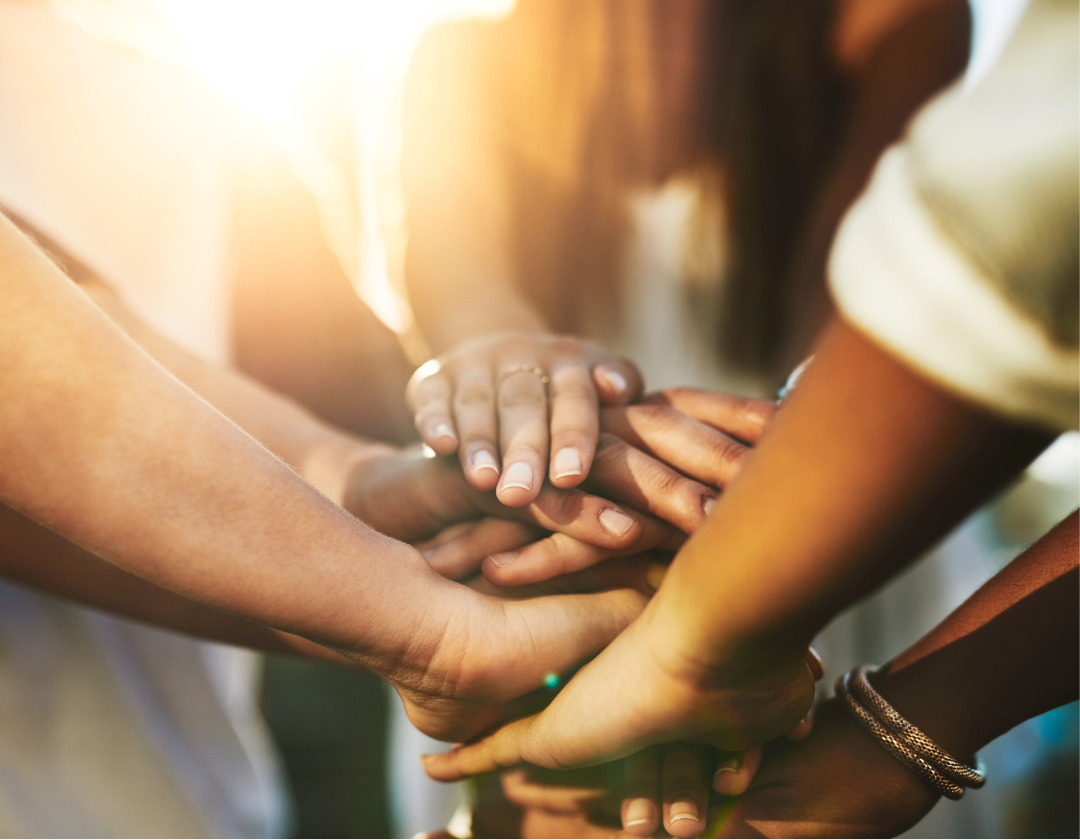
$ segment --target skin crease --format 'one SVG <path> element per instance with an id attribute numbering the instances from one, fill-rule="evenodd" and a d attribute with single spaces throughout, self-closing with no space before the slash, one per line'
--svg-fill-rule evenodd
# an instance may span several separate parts
<path id="1" fill-rule="evenodd" d="M 648 744 L 693 736 L 730 750 L 767 742 L 794 726 L 810 707 L 814 683 L 804 658 L 808 642 L 834 614 L 900 569 L 1019 472 L 1049 442 L 1046 434 L 1002 422 L 930 384 L 840 321 L 824 335 L 811 366 L 735 484 L 720 498 L 715 513 L 682 547 L 659 590 L 640 618 L 576 675 L 543 713 L 518 721 L 475 744 L 425 759 L 427 770 L 435 778 L 450 779 L 524 761 L 550 767 L 585 764 L 625 755 Z"/>

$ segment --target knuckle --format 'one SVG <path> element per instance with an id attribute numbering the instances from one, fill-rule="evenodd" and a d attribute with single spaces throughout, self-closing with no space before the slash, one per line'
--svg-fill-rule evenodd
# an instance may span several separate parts
<path id="1" fill-rule="evenodd" d="M 748 450 L 742 445 L 725 436 L 715 439 L 711 448 L 712 457 L 720 477 L 726 479 L 734 476 L 742 466 Z"/>
<path id="2" fill-rule="evenodd" d="M 498 402 L 500 408 L 508 410 L 523 409 L 543 409 L 546 405 L 546 397 L 542 391 L 534 387 L 508 386 L 500 390 Z"/>
<path id="3" fill-rule="evenodd" d="M 455 403 L 464 407 L 476 407 L 493 404 L 493 393 L 491 383 L 473 380 L 460 385 L 455 394 Z"/>

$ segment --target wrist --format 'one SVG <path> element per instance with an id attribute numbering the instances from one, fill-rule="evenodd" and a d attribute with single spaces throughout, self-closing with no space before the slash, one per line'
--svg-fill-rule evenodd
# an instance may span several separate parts
<path id="1" fill-rule="evenodd" d="M 932 673 L 932 669 L 909 668 L 893 672 L 887 667 L 871 677 L 872 686 L 898 713 L 958 760 L 971 765 L 976 752 L 992 739 L 983 732 L 984 726 L 983 713 L 988 702 L 993 703 L 992 698 L 973 696 L 965 687 L 966 680 L 954 673 Z"/>

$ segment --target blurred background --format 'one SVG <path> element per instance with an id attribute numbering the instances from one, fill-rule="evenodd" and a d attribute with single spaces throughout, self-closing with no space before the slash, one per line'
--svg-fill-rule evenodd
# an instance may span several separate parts
<path id="1" fill-rule="evenodd" d="M 234 131 L 267 138 L 312 201 L 319 235 L 354 294 L 363 300 L 400 347 L 402 371 L 430 356 L 406 289 L 407 203 L 402 183 L 403 111 L 410 62 L 425 35 L 443 24 L 466 20 L 499 21 L 515 11 L 511 0 L 49 0 L 53 12 L 92 39 L 135 51 L 149 60 L 188 69 L 219 95 Z M 262 675 L 261 706 L 279 751 L 292 797 L 292 830 L 300 837 L 400 837 L 445 824 L 461 802 L 461 790 L 425 783 L 415 756 L 431 747 L 404 723 L 396 697 L 376 678 L 298 660 L 268 656 Z M 1008 493 L 967 522 L 927 563 L 918 565 L 867 604 L 839 618 L 821 647 L 833 671 L 846 670 L 854 661 L 883 661 L 927 630 L 1008 561 L 1080 502 L 1080 437 L 1064 435 Z M 1078 835 L 1078 709 L 1075 703 L 1019 726 L 985 750 L 990 783 L 958 804 L 943 802 L 909 837 L 1062 837 Z M 409 440 L 407 422 L 373 428 L 348 396 L 361 387 L 341 388 L 340 401 L 326 401 L 327 382 L 348 381 L 347 371 L 323 381 L 319 396 L 305 390 L 319 375 L 317 342 L 352 341 L 324 310 L 312 314 L 308 329 L 279 336 L 273 360 L 245 350 L 246 330 L 263 335 L 276 321 L 260 306 L 303 312 L 318 293 L 315 283 L 275 297 L 269 271 L 233 293 L 255 297 L 253 322 L 234 322 L 233 352 L 241 365 L 335 422 L 391 440 Z M 990 63 L 1025 6 L 1022 0 L 971 0 L 971 75 Z M 652 385 L 662 388 L 678 373 L 649 360 L 648 346 L 635 346 Z M 348 301 L 335 297 L 324 309 L 348 308 Z M 896 606 L 916 601 L 922 606 L 914 613 Z M 722 384 L 746 383 L 734 375 Z"/>

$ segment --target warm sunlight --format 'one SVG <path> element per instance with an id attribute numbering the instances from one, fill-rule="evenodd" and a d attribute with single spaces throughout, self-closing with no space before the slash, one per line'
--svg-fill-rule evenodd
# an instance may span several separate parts
<path id="1" fill-rule="evenodd" d="M 270 126 L 300 176 L 320 203 L 327 240 L 352 278 L 359 294 L 390 327 L 405 334 L 413 321 L 406 302 L 394 285 L 403 248 L 403 209 L 397 176 L 401 87 L 411 54 L 424 32 L 437 23 L 466 16 L 499 16 L 510 11 L 514 0 L 312 0 L 158 0 L 180 37 L 188 62 L 200 74 Z M 352 100 L 347 104 L 356 141 L 354 182 L 331 163 L 312 140 L 302 115 L 305 98 L 318 97 L 317 80 L 334 69 L 348 73 Z"/>

